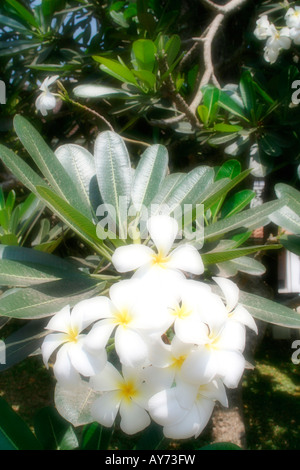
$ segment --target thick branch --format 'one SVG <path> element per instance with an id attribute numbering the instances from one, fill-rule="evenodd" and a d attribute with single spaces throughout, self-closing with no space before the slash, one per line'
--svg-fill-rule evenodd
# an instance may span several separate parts
<path id="1" fill-rule="evenodd" d="M 206 6 L 212 10 L 217 12 L 226 14 L 234 10 L 241 5 L 247 1 L 248 0 L 232 0 L 228 2 L 228 3 L 224 5 L 220 5 L 216 4 L 210 0 L 200 0 L 202 4 L 206 5 Z"/>

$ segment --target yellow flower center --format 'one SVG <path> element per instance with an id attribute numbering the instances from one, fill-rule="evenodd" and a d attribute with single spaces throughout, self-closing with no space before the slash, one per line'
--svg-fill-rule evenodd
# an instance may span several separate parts
<path id="1" fill-rule="evenodd" d="M 181 367 L 185 360 L 187 356 L 188 355 L 182 355 L 178 357 L 172 357 L 172 362 L 171 367 L 177 369 L 175 370 L 180 370 Z"/>
<path id="2" fill-rule="evenodd" d="M 192 311 L 187 309 L 187 308 L 183 303 L 182 305 L 178 305 L 173 311 L 173 315 L 181 319 L 187 318 L 192 312 Z"/>
<path id="3" fill-rule="evenodd" d="M 218 343 L 219 341 L 219 337 L 214 335 L 210 334 L 208 338 L 209 338 L 209 342 L 206 344 L 205 345 L 206 348 L 210 350 L 215 350 L 219 349 Z"/>
<path id="4" fill-rule="evenodd" d="M 133 398 L 137 396 L 137 391 L 135 387 L 134 382 L 129 380 L 129 381 L 120 383 L 119 386 L 120 399 L 123 399 L 129 401 Z"/>
<path id="5" fill-rule="evenodd" d="M 72 342 L 77 343 L 78 339 L 78 330 L 75 328 L 73 329 L 70 327 L 67 333 L 67 340 L 68 342 Z"/>
<path id="6" fill-rule="evenodd" d="M 165 268 L 166 263 L 169 261 L 169 257 L 168 256 L 164 256 L 161 252 L 156 253 L 158 254 L 153 254 L 152 257 L 152 265 L 157 265 L 162 268 Z"/>
<path id="7" fill-rule="evenodd" d="M 123 309 L 122 311 L 118 311 L 115 313 L 113 322 L 121 326 L 126 327 L 132 321 L 132 317 L 127 309 Z"/>

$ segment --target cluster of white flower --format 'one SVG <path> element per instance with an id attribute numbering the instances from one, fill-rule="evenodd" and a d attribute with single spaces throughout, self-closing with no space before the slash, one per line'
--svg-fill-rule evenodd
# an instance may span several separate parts
<path id="1" fill-rule="evenodd" d="M 246 325 L 256 331 L 256 324 L 247 310 L 238 303 L 239 289 L 231 280 L 219 277 L 213 279 L 223 292 L 224 302 L 220 296 L 214 293 L 209 285 L 186 277 L 184 272 L 196 275 L 202 274 L 204 270 L 202 259 L 195 247 L 182 241 L 172 250 L 178 231 L 178 223 L 169 216 L 158 215 L 149 219 L 148 228 L 154 249 L 144 244 L 134 244 L 117 248 L 111 260 L 119 273 L 136 271 L 130 279 L 121 280 L 111 286 L 108 297 L 103 295 L 79 302 L 71 311 L 69 305 L 52 317 L 46 328 L 53 331 L 45 337 L 42 347 L 43 360 L 47 365 L 51 356 L 58 349 L 53 367 L 56 378 L 63 386 L 74 388 L 81 380 L 88 381 L 91 388 L 100 394 L 91 406 L 91 413 L 94 420 L 107 427 L 112 426 L 119 412 L 121 429 L 128 434 L 134 434 L 146 428 L 153 420 L 163 427 L 164 435 L 169 438 L 182 439 L 199 435 L 209 421 L 216 401 L 227 407 L 226 387 L 233 388 L 237 387 L 246 365 L 244 355 Z M 109 362 L 111 350 L 117 363 Z"/>
<path id="2" fill-rule="evenodd" d="M 277 59 L 281 50 L 286 50 L 290 48 L 293 41 L 295 45 L 300 45 L 300 6 L 295 6 L 295 8 L 289 8 L 284 18 L 287 25 L 279 29 L 274 24 L 269 22 L 267 15 L 263 15 L 256 23 L 256 27 L 254 31 L 255 36 L 260 40 L 267 40 L 264 49 L 264 59 L 271 64 L 276 62 Z"/>

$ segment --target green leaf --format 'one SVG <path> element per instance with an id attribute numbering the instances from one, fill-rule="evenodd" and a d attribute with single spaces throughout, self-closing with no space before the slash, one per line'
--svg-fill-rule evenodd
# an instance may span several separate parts
<path id="1" fill-rule="evenodd" d="M 298 235 L 285 235 L 280 237 L 280 241 L 281 243 L 287 250 L 292 252 L 300 256 L 300 236 Z"/>
<path id="2" fill-rule="evenodd" d="M 66 4 L 66 0 L 42 0 L 42 12 L 45 17 L 50 16 L 51 16 L 57 11 L 63 10 L 64 9 Z"/>
<path id="3" fill-rule="evenodd" d="M 185 177 L 185 173 L 172 173 L 174 174 L 167 175 L 162 184 L 158 192 L 151 202 L 150 207 L 150 216 L 156 215 L 163 209 L 165 204 L 169 197 L 172 193 L 178 186 Z"/>
<path id="4" fill-rule="evenodd" d="M 238 132 L 244 128 L 242 126 L 226 124 L 224 123 L 214 124 L 213 130 L 217 132 L 231 133 L 232 132 Z"/>
<path id="5" fill-rule="evenodd" d="M 204 199 L 205 211 L 213 205 L 221 199 L 222 203 L 227 193 L 236 186 L 242 181 L 250 174 L 251 170 L 250 169 L 244 171 L 236 176 L 232 179 L 226 178 L 219 179 L 214 183 L 216 190 L 210 195 Z"/>
<path id="6" fill-rule="evenodd" d="M 31 33 L 31 31 L 22 24 L 17 21 L 14 19 L 0 14 L 0 24 L 16 30 L 23 33 Z M 7 42 L 6 44 L 6 48 L 8 46 Z"/>
<path id="7" fill-rule="evenodd" d="M 214 177 L 214 172 L 212 168 L 206 166 L 202 166 L 196 168 L 185 175 L 182 180 L 178 185 L 171 193 L 165 201 L 168 213 L 171 213 L 184 206 L 189 204 L 193 205 L 198 204 L 202 202 L 201 195 L 210 184 L 212 184 Z"/>
<path id="8" fill-rule="evenodd" d="M 96 226 L 86 217 L 76 209 L 68 204 L 65 200 L 61 198 L 48 188 L 37 187 L 38 194 L 41 196 L 49 208 L 68 226 L 84 241 L 92 247 L 99 253 L 104 254 L 101 245 L 103 245 L 103 241 L 97 237 Z M 110 259 L 109 254 L 107 259 Z"/>
<path id="9" fill-rule="evenodd" d="M 132 172 L 131 165 L 127 149 L 122 138 L 117 134 L 111 131 L 101 132 L 97 138 L 95 144 L 95 161 L 97 178 L 100 191 L 104 204 L 108 205 L 115 211 L 116 219 L 115 219 L 118 224 L 120 232 L 120 237 L 122 239 L 124 227 L 127 222 L 127 209 L 130 203 L 131 193 L 131 186 Z"/>
<path id="10" fill-rule="evenodd" d="M 240 291 L 239 303 L 245 307 L 250 313 L 254 317 L 265 322 L 290 328 L 300 328 L 300 321 L 299 314 L 293 310 L 283 305 L 256 295 Z"/>
<path id="11" fill-rule="evenodd" d="M 265 267 L 262 263 L 251 257 L 247 256 L 242 257 L 238 258 L 219 263 L 216 265 L 210 265 L 212 271 L 218 271 L 217 275 L 225 277 L 230 277 L 237 276 L 238 272 L 242 272 L 252 276 L 259 276 L 263 275 L 266 271 Z"/>
<path id="12" fill-rule="evenodd" d="M 19 17 L 21 18 L 27 23 L 36 28 L 39 28 L 39 25 L 32 13 L 26 8 L 22 5 L 16 0 L 5 0 L 7 4 L 11 6 L 17 12 Z"/>
<path id="13" fill-rule="evenodd" d="M 114 427 L 110 428 L 105 428 L 107 427 L 102 426 L 98 423 L 93 423 L 85 426 L 82 433 L 82 442 L 80 446 L 80 450 L 107 450 L 113 433 L 114 431 Z"/>
<path id="14" fill-rule="evenodd" d="M 272 157 L 276 157 L 282 155 L 282 148 L 277 143 L 271 134 L 264 134 L 262 135 L 261 135 L 258 141 L 258 144 L 261 149 L 268 155 Z"/>
<path id="15" fill-rule="evenodd" d="M 68 421 L 75 427 L 92 423 L 94 420 L 91 414 L 91 406 L 101 394 L 100 392 L 96 392 L 90 387 L 89 383 L 82 380 L 75 388 L 67 388 L 62 386 L 58 383 L 56 384 L 54 400 L 55 400 L 55 405 L 60 415 L 64 417 Z"/>
<path id="16" fill-rule="evenodd" d="M 139 69 L 144 70 L 151 72 L 153 71 L 154 65 L 156 61 L 155 55 L 157 50 L 155 44 L 151 40 L 145 39 L 140 39 L 133 42 L 132 49 L 135 59 Z"/>
<path id="17" fill-rule="evenodd" d="M 181 40 L 179 36 L 177 35 L 172 35 L 168 41 L 167 42 L 164 49 L 167 55 L 167 62 L 169 66 L 173 64 L 177 57 L 180 51 L 181 45 Z"/>
<path id="18" fill-rule="evenodd" d="M 54 269 L 64 270 L 67 272 L 72 271 L 78 272 L 77 268 L 74 267 L 74 265 L 63 259 L 59 257 L 55 256 L 51 254 L 39 252 L 30 248 L 19 247 L 15 247 L 0 245 L 0 260 L 7 260 L 16 261 L 22 263 L 27 263 L 36 264 L 41 266 L 50 267 Z"/>
<path id="19" fill-rule="evenodd" d="M 4 259 L 0 259 L 0 285 L 4 286 L 25 287 L 59 280 L 64 278 L 67 283 L 69 279 L 78 279 L 87 278 L 89 277 L 77 269 L 77 271 L 73 270 L 68 271 L 55 267 L 47 267 L 42 265 L 34 264 L 30 262 L 21 262 Z"/>
<path id="20" fill-rule="evenodd" d="M 238 258 L 247 256 L 247 255 L 261 251 L 279 249 L 283 246 L 279 244 L 273 245 L 258 245 L 249 247 L 245 247 L 233 249 L 228 249 L 225 251 L 214 251 L 210 253 L 203 253 L 201 255 L 204 265 L 215 264 Z"/>
<path id="21" fill-rule="evenodd" d="M 153 450 L 158 449 L 160 445 L 163 442 L 164 438 L 161 426 L 157 425 L 157 424 L 152 422 L 148 428 L 144 430 L 142 435 L 141 437 L 137 442 L 133 450 Z"/>
<path id="22" fill-rule="evenodd" d="M 240 79 L 239 87 L 244 106 L 248 114 L 248 116 L 253 123 L 256 124 L 256 97 L 253 80 L 251 73 L 246 69 L 242 74 L 241 81 Z"/>
<path id="23" fill-rule="evenodd" d="M 41 446 L 29 428 L 25 423 L 11 408 L 4 399 L 0 397 L 0 450 L 42 450 Z"/>
<path id="24" fill-rule="evenodd" d="M 220 94 L 220 90 L 218 88 L 208 85 L 208 86 L 204 88 L 203 95 L 203 102 L 204 106 L 208 109 L 208 123 L 210 124 L 215 121 L 217 111 L 218 109 L 218 102 Z"/>
<path id="25" fill-rule="evenodd" d="M 255 208 L 246 210 L 240 213 L 234 215 L 223 220 L 217 221 L 216 223 L 209 226 L 205 228 L 205 237 L 206 239 L 215 237 L 219 237 L 236 229 L 241 228 L 248 230 L 249 229 L 254 229 L 260 227 L 269 223 L 269 219 L 270 215 L 283 206 L 283 202 L 279 201 L 272 201 L 263 204 Z"/>
<path id="26" fill-rule="evenodd" d="M 100 282 L 90 279 L 82 279 L 80 280 L 69 280 L 67 284 L 65 280 L 59 280 L 35 286 L 34 288 L 30 287 L 26 288 L 12 289 L 12 292 L 8 291 L 0 299 L 0 315 L 12 318 L 33 319 L 37 319 L 53 315 L 59 311 L 69 303 L 71 307 L 81 300 L 92 297 L 100 292 L 105 287 L 105 282 Z"/>
<path id="27" fill-rule="evenodd" d="M 48 187 L 44 180 L 33 171 L 30 166 L 25 163 L 21 158 L 12 151 L 4 146 L 0 144 L 0 156 L 3 162 L 8 169 L 32 192 L 37 195 L 36 187 L 41 186 Z"/>
<path id="28" fill-rule="evenodd" d="M 232 179 L 239 175 L 241 172 L 241 165 L 239 161 L 234 159 L 230 159 L 232 160 L 227 160 L 219 169 L 216 176 L 216 180 L 218 180 L 224 178 L 228 178 Z"/>
<path id="29" fill-rule="evenodd" d="M 230 113 L 238 117 L 247 122 L 249 122 L 249 120 L 245 114 L 244 110 L 225 92 L 221 90 L 220 93 L 218 102 L 221 107 Z"/>
<path id="30" fill-rule="evenodd" d="M 81 200 L 78 196 L 78 189 L 55 155 L 37 131 L 24 117 L 17 115 L 14 119 L 15 130 L 22 143 L 54 190 L 59 196 L 65 199 L 79 211 L 87 215 L 87 211 Z"/>
<path id="31" fill-rule="evenodd" d="M 209 119 L 209 112 L 208 108 L 204 105 L 199 105 L 197 109 L 198 114 L 205 127 L 207 127 Z"/>
<path id="32" fill-rule="evenodd" d="M 137 210 L 140 211 L 142 206 L 148 207 L 151 202 L 157 194 L 166 175 L 168 164 L 168 153 L 166 147 L 159 145 L 153 145 L 147 148 L 142 155 L 135 171 L 133 182 L 131 195 L 132 201 Z"/>
<path id="33" fill-rule="evenodd" d="M 275 185 L 275 191 L 277 196 L 280 200 L 285 202 L 284 206 L 270 216 L 270 220 L 274 223 L 297 235 L 300 234 L 300 192 L 291 186 L 283 183 L 278 183 L 280 184 Z"/>
<path id="34" fill-rule="evenodd" d="M 133 73 L 144 85 L 145 86 L 151 90 L 155 90 L 156 82 L 156 77 L 152 72 L 145 70 L 133 70 Z"/>
<path id="35" fill-rule="evenodd" d="M 251 190 L 246 189 L 238 192 L 232 195 L 224 204 L 222 208 L 221 215 L 222 218 L 230 217 L 234 214 L 239 212 L 245 208 L 251 201 L 255 196 L 255 192 Z"/>
<path id="36" fill-rule="evenodd" d="M 55 408 L 49 406 L 42 409 L 34 416 L 34 427 L 35 433 L 44 450 L 72 450 L 78 447 L 79 445 L 77 438 L 71 425 L 61 417 Z"/>
<path id="37" fill-rule="evenodd" d="M 87 84 L 85 85 L 79 85 L 73 89 L 73 93 L 77 96 L 83 98 L 124 98 L 126 99 L 132 96 L 132 95 L 124 90 L 119 89 L 111 87 L 100 85 Z"/>
<path id="38" fill-rule="evenodd" d="M 0 373 L 8 369 L 14 365 L 22 361 L 37 350 L 41 345 L 45 335 L 44 327 L 46 326 L 46 319 L 40 319 L 38 320 L 31 320 L 24 325 L 5 339 L 6 357 L 5 364 L 0 364 Z"/>
<path id="39" fill-rule="evenodd" d="M 133 74 L 129 68 L 117 61 L 98 56 L 93 56 L 93 59 L 97 62 L 101 63 L 100 69 L 104 71 L 121 81 L 125 83 L 129 83 L 134 85 L 139 88 L 139 86 Z"/>
<path id="40" fill-rule="evenodd" d="M 77 188 L 78 197 L 82 198 L 82 204 L 87 208 L 87 213 L 91 213 L 94 209 L 95 212 L 97 208 L 102 202 L 97 181 L 94 156 L 90 152 L 83 147 L 73 144 L 66 144 L 59 147 L 55 152 L 56 156 L 73 181 L 73 185 Z"/>

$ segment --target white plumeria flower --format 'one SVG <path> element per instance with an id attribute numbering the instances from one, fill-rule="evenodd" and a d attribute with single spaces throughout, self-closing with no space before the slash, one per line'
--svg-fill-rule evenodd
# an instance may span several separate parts
<path id="1" fill-rule="evenodd" d="M 48 111 L 54 109 L 56 105 L 56 98 L 53 93 L 52 94 L 49 90 L 49 86 L 50 86 L 56 82 L 59 77 L 60 76 L 55 76 L 51 77 L 47 77 L 43 82 L 39 89 L 43 92 L 39 96 L 36 100 L 35 105 L 38 111 L 40 111 L 43 116 L 47 115 Z"/>
<path id="2" fill-rule="evenodd" d="M 300 27 L 296 28 L 291 28 L 290 31 L 290 37 L 296 45 L 300 45 Z"/>
<path id="3" fill-rule="evenodd" d="M 112 257 L 112 261 L 117 271 L 122 273 L 137 270 L 134 276 L 141 277 L 147 275 L 148 279 L 157 280 L 156 285 L 165 280 L 169 280 L 170 286 L 173 279 L 180 278 L 184 278 L 183 271 L 197 275 L 202 274 L 204 270 L 202 259 L 196 248 L 190 244 L 184 244 L 171 251 L 174 242 L 178 233 L 179 229 L 177 221 L 172 217 L 164 215 L 152 216 L 148 221 L 147 226 L 151 238 L 156 248 L 156 251 L 148 246 L 141 244 L 134 244 L 117 248 Z"/>
<path id="4" fill-rule="evenodd" d="M 192 437 L 198 437 L 207 424 L 211 416 L 216 399 L 224 406 L 228 406 L 225 388 L 220 380 L 214 380 L 209 383 L 198 386 L 197 387 L 181 382 L 175 387 L 161 391 L 154 395 L 149 401 L 149 412 L 154 421 L 163 426 L 163 430 L 165 437 L 173 439 L 184 439 Z"/>
<path id="5" fill-rule="evenodd" d="M 232 281 L 226 278 L 218 277 L 213 277 L 213 280 L 218 284 L 222 291 L 225 297 L 227 311 L 229 319 L 236 321 L 248 327 L 253 330 L 256 334 L 258 333 L 257 326 L 251 314 L 243 306 L 238 304 L 239 298 L 239 289 L 237 285 Z"/>
<path id="6" fill-rule="evenodd" d="M 157 342 L 156 346 L 152 348 L 149 357 L 152 367 L 147 368 L 146 374 L 150 372 L 160 384 L 164 384 L 162 388 L 171 388 L 173 383 L 180 377 L 181 368 L 184 362 L 191 352 L 195 347 L 195 345 L 182 342 L 177 336 L 174 336 L 171 343 L 167 345 L 164 341 Z"/>
<path id="7" fill-rule="evenodd" d="M 85 315 L 82 316 L 84 301 L 77 303 L 70 314 L 70 305 L 66 306 L 62 310 L 52 317 L 45 329 L 57 332 L 48 334 L 42 344 L 41 348 L 44 362 L 47 367 L 50 357 L 55 350 L 59 348 L 53 368 L 55 376 L 59 381 L 67 386 L 80 382 L 80 374 L 86 377 L 90 377 L 98 372 L 105 366 L 107 359 L 106 353 L 104 350 L 97 354 L 93 354 L 85 348 L 85 341 L 86 335 L 80 333 L 92 323 L 99 318 L 94 312 L 85 311 Z"/>
<path id="8" fill-rule="evenodd" d="M 277 60 L 279 56 L 279 49 L 270 47 L 269 46 L 265 46 L 264 51 L 264 57 L 265 61 L 271 64 L 275 63 Z"/>
<path id="9" fill-rule="evenodd" d="M 115 349 L 123 365 L 133 367 L 144 364 L 148 357 L 149 346 L 151 348 L 151 334 L 157 333 L 162 334 L 165 329 L 164 318 L 161 314 L 161 309 L 155 300 L 154 293 L 145 291 L 146 285 L 142 285 L 139 280 L 124 280 L 112 285 L 109 292 L 110 298 L 100 296 L 89 300 L 87 311 L 98 313 L 100 320 L 93 326 L 86 339 L 86 345 L 91 351 L 95 351 L 105 348 L 108 341 L 114 330 Z"/>
<path id="10" fill-rule="evenodd" d="M 206 317 L 207 329 L 207 337 L 204 345 L 201 332 L 201 342 L 197 349 L 193 350 L 184 362 L 181 369 L 182 377 L 188 382 L 195 384 L 200 384 L 207 383 L 216 378 L 221 378 L 225 385 L 229 388 L 237 388 L 245 367 L 245 360 L 242 353 L 245 346 L 245 327 L 241 323 L 234 321 L 230 321 L 217 311 L 211 311 L 209 316 Z"/>
<path id="11" fill-rule="evenodd" d="M 300 28 L 300 6 L 296 6 L 293 8 L 289 8 L 285 16 L 286 24 L 288 27 L 293 28 Z"/>
<path id="12" fill-rule="evenodd" d="M 151 387 L 145 385 L 144 378 L 141 370 L 137 369 L 123 367 L 121 375 L 115 367 L 109 361 L 101 373 L 90 379 L 90 384 L 93 389 L 104 393 L 93 404 L 91 410 L 92 415 L 95 420 L 104 426 L 111 427 L 113 424 L 119 411 L 121 418 L 120 426 L 123 432 L 130 435 L 134 434 L 146 428 L 151 422 L 149 415 L 145 409 L 148 405 L 148 401 L 151 395 L 152 391 Z"/>
<path id="13" fill-rule="evenodd" d="M 289 28 L 284 26 L 281 30 L 277 30 L 275 26 L 272 23 L 271 28 L 271 34 L 266 43 L 267 48 L 280 51 L 280 50 L 285 49 L 285 50 L 289 49 L 291 45 L 290 32 Z"/>
<path id="14" fill-rule="evenodd" d="M 205 343 L 207 339 L 207 326 L 205 323 L 206 317 L 210 315 L 212 311 L 217 313 L 225 320 L 226 314 L 223 302 L 220 297 L 212 293 L 209 286 L 203 283 L 193 280 L 184 279 L 176 284 L 176 295 L 173 294 L 170 298 L 166 297 L 167 307 L 164 311 L 166 318 L 166 323 L 169 327 L 173 325 L 175 333 L 182 342 L 190 344 L 190 343 L 197 344 Z"/>
<path id="15" fill-rule="evenodd" d="M 268 19 L 267 15 L 264 15 L 256 21 L 256 27 L 254 31 L 254 35 L 260 40 L 264 40 L 265 39 L 272 34 L 271 31 L 271 25 Z"/>

